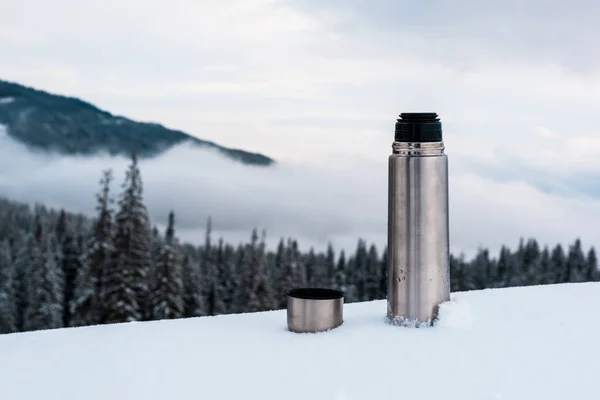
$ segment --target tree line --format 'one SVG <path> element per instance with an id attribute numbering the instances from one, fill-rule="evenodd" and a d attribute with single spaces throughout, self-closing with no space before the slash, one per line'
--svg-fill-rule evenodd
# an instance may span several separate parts
<path id="1" fill-rule="evenodd" d="M 181 242 L 177 239 L 175 214 L 171 211 L 164 233 L 152 226 L 144 200 L 141 174 L 135 154 L 126 172 L 116 205 L 111 192 L 112 170 L 103 171 L 94 218 L 51 209 L 39 204 L 32 207 L 0 198 L 0 333 L 7 333 L 66 327 L 264 311 L 285 308 L 287 290 L 301 286 L 331 287 L 345 291 L 345 302 L 368 301 L 385 298 L 387 288 L 386 251 L 359 239 L 354 253 L 336 252 L 330 243 L 324 252 L 301 252 L 296 239 L 281 238 L 276 249 L 269 251 L 265 245 L 265 232 L 253 229 L 247 242 L 235 245 L 213 240 L 209 218 L 204 245 L 197 246 Z M 472 260 L 466 260 L 464 256 L 451 256 L 451 288 L 453 292 L 479 289 L 600 280 L 594 247 L 585 252 L 579 239 L 565 249 L 560 243 L 552 248 L 541 247 L 535 239 L 521 240 L 514 252 L 504 245 L 494 258 L 487 249 L 480 249 Z"/>

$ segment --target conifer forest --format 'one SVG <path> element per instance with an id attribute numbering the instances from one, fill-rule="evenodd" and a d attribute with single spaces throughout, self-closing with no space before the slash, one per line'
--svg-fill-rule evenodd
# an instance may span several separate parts
<path id="1" fill-rule="evenodd" d="M 355 251 L 350 254 L 336 252 L 330 243 L 325 252 L 301 252 L 294 238 L 282 238 L 275 250 L 268 250 L 265 245 L 265 232 L 253 229 L 246 243 L 233 245 L 212 237 L 209 219 L 203 246 L 180 243 L 177 237 L 176 213 L 170 212 L 167 229 L 162 233 L 152 226 L 144 201 L 141 171 L 134 154 L 117 197 L 112 194 L 113 173 L 110 169 L 102 173 L 98 192 L 96 214 L 91 218 L 61 210 L 53 210 L 39 204 L 33 207 L 0 198 L 0 334 L 65 327 L 264 311 L 286 308 L 286 291 L 294 287 L 313 286 L 337 288 L 345 291 L 345 303 L 386 298 L 386 251 L 359 239 Z M 452 292 L 479 289 L 600 280 L 595 249 L 583 249 L 579 238 L 568 246 L 541 247 L 535 239 L 521 239 L 513 251 L 504 245 L 496 256 L 482 248 L 470 261 L 461 256 L 451 256 L 451 288 Z"/>

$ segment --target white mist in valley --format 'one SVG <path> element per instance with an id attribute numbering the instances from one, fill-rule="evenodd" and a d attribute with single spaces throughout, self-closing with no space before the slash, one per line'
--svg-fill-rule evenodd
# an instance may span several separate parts
<path id="1" fill-rule="evenodd" d="M 320 251 L 330 242 L 338 249 L 354 250 L 359 237 L 376 244 L 381 252 L 386 243 L 387 221 L 387 153 L 383 153 L 379 161 L 359 159 L 316 166 L 280 162 L 269 168 L 247 166 L 230 160 L 215 152 L 186 144 L 175 147 L 155 158 L 140 161 L 145 199 L 153 224 L 163 228 L 170 210 L 175 212 L 177 233 L 182 240 L 198 244 L 203 243 L 207 218 L 212 218 L 213 240 L 223 237 L 226 242 L 234 244 L 249 240 L 252 229 L 266 230 L 267 244 L 272 248 L 283 236 L 297 239 L 302 250 L 312 246 Z M 451 245 L 453 253 L 472 255 L 478 247 L 486 247 L 495 252 L 504 244 L 515 248 L 520 237 L 534 237 L 543 244 L 570 243 L 577 237 L 583 238 L 585 245 L 595 245 L 595 225 L 590 222 L 590 216 L 598 216 L 599 202 L 594 199 L 568 198 L 543 192 L 522 181 L 496 181 L 467 168 L 450 153 Z M 31 151 L 0 133 L 0 194 L 10 199 L 30 203 L 39 202 L 48 206 L 94 216 L 95 197 L 103 169 L 112 168 L 114 177 L 112 188 L 113 195 L 117 200 L 129 161 L 126 157 L 105 156 L 79 157 L 52 155 Z"/>

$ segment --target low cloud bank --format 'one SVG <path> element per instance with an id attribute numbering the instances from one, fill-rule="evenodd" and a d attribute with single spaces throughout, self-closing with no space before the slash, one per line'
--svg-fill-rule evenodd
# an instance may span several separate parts
<path id="1" fill-rule="evenodd" d="M 212 217 L 215 239 L 221 235 L 227 242 L 235 244 L 248 239 L 254 227 L 267 230 L 267 243 L 273 247 L 281 236 L 297 238 L 301 247 L 323 249 L 331 241 L 336 248 L 353 250 L 359 237 L 374 243 L 382 250 L 386 240 L 387 188 L 387 154 L 377 161 L 362 159 L 329 168 L 282 163 L 270 168 L 249 167 L 231 161 L 211 151 L 181 144 L 156 158 L 140 161 L 146 201 L 154 224 L 163 227 L 170 209 L 176 213 L 178 235 L 184 240 L 202 244 L 207 218 Z M 472 254 L 480 245 L 496 251 L 502 243 L 514 248 L 520 236 L 537 238 L 542 244 L 569 243 L 580 236 L 586 246 L 596 245 L 596 223 L 600 217 L 600 201 L 592 197 L 572 197 L 545 191 L 523 180 L 513 179 L 497 179 L 480 175 L 457 162 L 451 172 L 451 246 L 454 253 Z M 42 203 L 92 215 L 102 170 L 112 168 L 114 172 L 113 193 L 117 197 L 129 160 L 121 157 L 65 157 L 33 153 L 0 133 L 0 195 L 19 201 Z"/>

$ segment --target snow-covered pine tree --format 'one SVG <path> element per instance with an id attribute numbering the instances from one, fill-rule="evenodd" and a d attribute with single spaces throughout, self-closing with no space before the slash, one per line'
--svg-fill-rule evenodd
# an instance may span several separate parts
<path id="1" fill-rule="evenodd" d="M 64 280 L 63 285 L 64 288 L 63 293 L 63 326 L 69 326 L 71 317 L 71 302 L 72 304 L 75 288 L 75 282 L 77 275 L 81 268 L 82 264 L 82 256 L 79 250 L 74 233 L 68 223 L 65 211 L 61 210 L 58 221 L 56 234 L 59 246 L 59 258 L 60 262 L 59 266 L 61 267 Z"/>
<path id="2" fill-rule="evenodd" d="M 377 299 L 382 299 L 379 289 L 381 277 L 381 265 L 376 247 L 373 243 L 369 248 L 366 264 L 365 288 L 365 292 L 363 296 L 363 301 L 369 301 Z"/>
<path id="3" fill-rule="evenodd" d="M 218 279 L 223 287 L 223 302 L 225 306 L 225 313 L 233 313 L 233 307 L 234 297 L 235 291 L 239 284 L 239 275 L 237 269 L 237 264 L 236 259 L 237 255 L 236 250 L 232 245 L 225 244 L 223 255 L 224 263 L 219 271 Z"/>
<path id="4" fill-rule="evenodd" d="M 275 288 L 276 262 L 276 253 L 270 251 L 266 251 L 265 254 L 265 265 L 267 273 L 268 278 L 274 293 L 277 293 L 274 288 Z"/>
<path id="5" fill-rule="evenodd" d="M 40 223 L 37 228 L 36 232 L 39 242 L 39 244 L 33 248 L 32 261 L 32 269 L 31 276 L 29 280 L 30 285 L 28 293 L 29 297 L 24 320 L 24 330 L 28 331 L 59 328 L 63 326 L 63 302 L 60 267 L 56 264 L 56 239 L 52 232 L 45 233 Z"/>
<path id="6" fill-rule="evenodd" d="M 535 239 L 529 239 L 525 245 L 522 258 L 522 266 L 521 270 L 522 274 L 522 281 L 524 285 L 538 285 L 542 280 L 541 254 L 539 246 Z"/>
<path id="7" fill-rule="evenodd" d="M 217 308 L 223 309 L 222 305 L 215 304 L 219 301 L 216 284 L 217 277 L 216 256 L 216 250 L 211 243 L 212 225 L 211 218 L 208 218 L 207 223 L 204 247 L 202 249 L 202 263 L 201 267 L 202 277 L 202 286 L 205 306 L 207 315 L 216 315 Z"/>
<path id="8" fill-rule="evenodd" d="M 141 176 L 136 155 L 134 153 L 123 184 L 123 190 L 119 202 L 119 209 L 115 217 L 114 250 L 110 267 L 106 277 L 104 296 L 105 316 L 105 322 L 110 323 L 138 321 L 150 317 L 144 313 L 148 299 L 149 290 L 148 283 L 148 273 L 151 263 L 150 238 L 150 224 L 147 210 L 143 202 L 143 189 Z"/>
<path id="9" fill-rule="evenodd" d="M 570 245 L 568 256 L 566 262 L 566 282 L 584 282 L 585 280 L 587 266 L 580 239 L 576 239 L 575 243 L 571 247 Z"/>
<path id="10" fill-rule="evenodd" d="M 379 295 L 380 298 L 385 299 L 387 295 L 388 281 L 388 268 L 387 264 L 388 256 L 388 249 L 386 245 L 382 253 L 380 266 L 380 270 Z"/>
<path id="11" fill-rule="evenodd" d="M 566 256 L 564 250 L 561 244 L 557 244 L 552 251 L 551 256 L 551 263 L 554 268 L 554 278 L 552 283 L 563 283 L 567 281 L 568 275 L 567 276 Z"/>
<path id="12" fill-rule="evenodd" d="M 349 256 L 346 262 L 346 266 L 345 270 L 346 274 L 346 280 L 344 286 L 344 290 L 345 294 L 344 301 L 348 303 L 353 303 L 361 300 L 360 299 L 356 281 L 359 279 L 359 275 L 356 271 L 356 254 Z"/>
<path id="13" fill-rule="evenodd" d="M 17 327 L 18 331 L 24 331 L 24 321 L 25 313 L 29 300 L 30 281 L 33 261 L 33 257 L 35 253 L 36 243 L 33 235 L 20 229 L 17 236 L 13 242 L 12 250 L 15 269 L 15 279 L 13 283 L 14 287 L 16 311 L 17 319 Z"/>
<path id="14" fill-rule="evenodd" d="M 212 294 L 213 298 L 211 299 L 213 315 L 218 315 L 225 314 L 229 308 L 226 302 L 228 295 L 226 285 L 226 281 L 231 278 L 230 274 L 231 270 L 229 265 L 231 261 L 228 257 L 224 243 L 221 237 L 214 253 L 214 265 L 215 271 L 212 283 Z"/>
<path id="15" fill-rule="evenodd" d="M 334 273 L 333 286 L 336 289 L 341 290 L 345 292 L 347 289 L 346 285 L 347 281 L 346 276 L 346 260 L 345 251 L 343 248 L 340 253 L 340 256 L 336 265 L 336 268 Z"/>
<path id="16" fill-rule="evenodd" d="M 18 328 L 17 323 L 17 315 L 15 285 L 15 265 L 11 253 L 11 248 L 7 239 L 0 241 L 0 334 L 17 332 Z"/>
<path id="17" fill-rule="evenodd" d="M 174 213 L 170 211 L 168 224 L 160 256 L 156 265 L 155 278 L 152 293 L 152 316 L 154 320 L 182 318 L 185 310 L 184 297 L 184 287 L 182 277 L 181 255 L 179 251 L 174 229 L 175 219 Z"/>
<path id="18" fill-rule="evenodd" d="M 246 296 L 244 287 L 242 286 L 246 280 L 247 267 L 245 266 L 247 249 L 244 244 L 239 244 L 235 250 L 234 261 L 235 280 L 232 290 L 232 303 L 230 309 L 230 313 L 242 313 L 246 312 L 246 305 L 242 302 Z"/>
<path id="19" fill-rule="evenodd" d="M 518 266 L 516 256 L 512 254 L 509 248 L 505 246 L 502 246 L 499 255 L 497 263 L 497 281 L 494 287 L 508 287 L 515 283 L 520 282 L 520 277 L 518 274 Z"/>
<path id="20" fill-rule="evenodd" d="M 272 287 L 274 291 L 277 295 L 277 301 L 278 305 L 280 304 L 279 297 L 281 296 L 284 273 L 284 269 L 285 257 L 286 250 L 284 238 L 280 238 L 274 257 L 274 261 L 273 270 L 271 276 Z"/>
<path id="21" fill-rule="evenodd" d="M 303 287 L 307 285 L 305 266 L 301 258 L 296 241 L 288 238 L 287 244 L 284 255 L 281 287 L 281 291 L 278 296 L 277 300 L 279 308 L 286 308 L 287 302 L 287 298 L 286 293 L 290 290 L 299 287 Z"/>
<path id="22" fill-rule="evenodd" d="M 586 270 L 586 281 L 591 282 L 598 281 L 600 277 L 599 275 L 596 252 L 593 246 L 587 253 L 586 264 L 587 265 Z"/>
<path id="23" fill-rule="evenodd" d="M 368 273 L 367 268 L 368 253 L 366 241 L 360 238 L 357 245 L 356 253 L 353 258 L 352 268 L 348 269 L 354 289 L 351 293 L 351 301 L 363 301 L 367 298 L 366 293 L 366 282 Z"/>
<path id="24" fill-rule="evenodd" d="M 242 278 L 240 286 L 237 292 L 236 301 L 238 312 L 255 312 L 273 310 L 276 306 L 266 269 L 265 262 L 265 252 L 264 231 L 260 242 L 256 228 L 252 232 L 251 241 L 246 247 L 244 253 L 244 260 L 242 268 Z"/>
<path id="25" fill-rule="evenodd" d="M 153 226 L 151 233 L 150 247 L 152 262 L 156 265 L 160 264 L 161 256 L 162 258 L 162 253 L 164 246 L 164 241 L 157 227 Z"/>
<path id="26" fill-rule="evenodd" d="M 163 251 L 165 244 L 165 240 L 156 226 L 154 226 L 151 231 L 150 240 L 150 246 L 151 262 L 147 272 L 147 284 L 150 289 L 148 301 L 144 304 L 140 305 L 143 309 L 142 313 L 151 319 L 153 319 L 154 311 L 154 302 L 152 290 L 159 285 L 157 281 L 159 272 L 157 271 L 161 268 L 163 255 Z"/>
<path id="27" fill-rule="evenodd" d="M 545 246 L 541 254 L 539 263 L 540 267 L 540 273 L 539 284 L 550 284 L 554 279 L 554 269 L 551 262 L 549 247 Z"/>
<path id="28" fill-rule="evenodd" d="M 317 262 L 317 257 L 313 247 L 311 247 L 307 255 L 301 255 L 304 264 L 306 276 L 306 281 L 309 286 L 314 287 L 319 286 L 318 279 L 319 281 L 319 274 Z"/>
<path id="29" fill-rule="evenodd" d="M 479 248 L 474 260 L 473 260 L 470 274 L 472 275 L 472 281 L 474 285 L 473 289 L 484 289 L 490 284 L 492 275 L 494 275 L 493 271 L 497 269 L 497 266 L 490 256 L 489 249 Z"/>
<path id="30" fill-rule="evenodd" d="M 462 260 L 451 253 L 449 258 L 450 264 L 450 278 L 451 276 L 450 282 L 451 292 L 461 291 L 462 287 L 462 276 L 464 273 L 464 265 L 463 267 L 464 262 L 461 263 Z"/>
<path id="31" fill-rule="evenodd" d="M 335 273 L 336 265 L 335 252 L 333 246 L 331 242 L 329 242 L 327 248 L 325 258 L 326 281 L 325 286 L 330 288 L 334 287 Z"/>
<path id="32" fill-rule="evenodd" d="M 301 259 L 303 260 L 306 273 L 306 281 L 309 287 L 329 287 L 330 283 L 329 272 L 330 274 L 329 268 L 327 264 L 326 255 L 320 252 L 317 254 L 311 246 L 308 255 L 301 255 Z"/>
<path id="33" fill-rule="evenodd" d="M 184 296 L 184 317 L 193 317 L 204 316 L 206 315 L 202 285 L 201 276 L 199 268 L 200 263 L 196 257 L 188 251 L 184 253 L 182 266 L 183 270 Z"/>
<path id="34" fill-rule="evenodd" d="M 320 252 L 315 255 L 315 262 L 313 278 L 313 282 L 312 286 L 317 287 L 329 287 L 330 281 L 328 275 L 328 268 L 326 254 L 322 252 Z"/>
<path id="35" fill-rule="evenodd" d="M 76 326 L 94 325 L 104 322 L 104 306 L 103 301 L 105 278 L 109 270 L 111 259 L 114 249 L 112 237 L 113 229 L 113 211 L 112 207 L 113 201 L 110 195 L 110 185 L 112 181 L 112 170 L 104 170 L 100 182 L 101 190 L 96 195 L 97 204 L 96 208 L 97 216 L 93 222 L 91 233 L 85 245 L 82 266 L 76 276 L 74 294 L 70 304 L 71 317 L 70 326 Z"/>

